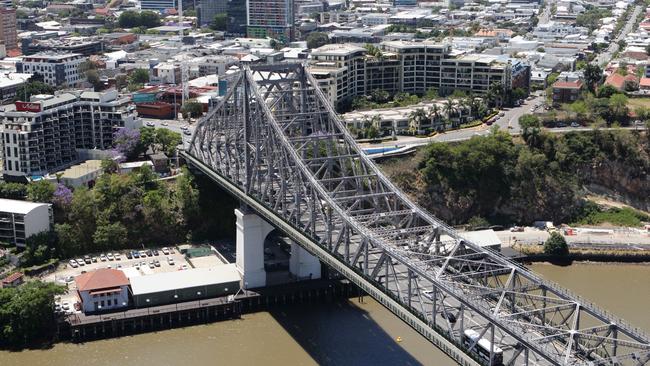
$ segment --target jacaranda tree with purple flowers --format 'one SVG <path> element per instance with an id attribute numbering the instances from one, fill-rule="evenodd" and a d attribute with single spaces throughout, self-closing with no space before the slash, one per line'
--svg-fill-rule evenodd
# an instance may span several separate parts
<path id="1" fill-rule="evenodd" d="M 142 153 L 142 146 L 140 136 L 140 131 L 136 129 L 120 128 L 114 135 L 114 146 L 117 151 L 122 154 L 128 159 L 131 159 L 135 158 Z"/>

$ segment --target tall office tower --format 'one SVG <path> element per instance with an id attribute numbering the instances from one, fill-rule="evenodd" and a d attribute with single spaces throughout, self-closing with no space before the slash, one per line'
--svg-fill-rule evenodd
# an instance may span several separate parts
<path id="1" fill-rule="evenodd" d="M 5 46 L 6 50 L 14 49 L 17 48 L 16 15 L 16 10 L 8 8 L 0 8 L 0 40 Z"/>
<path id="2" fill-rule="evenodd" d="M 143 10 L 147 10 L 160 11 L 168 9 L 178 9 L 178 0 L 140 0 L 140 8 Z"/>
<path id="3" fill-rule="evenodd" d="M 288 42 L 293 40 L 294 32 L 294 5 L 293 0 L 247 0 L 247 13 L 248 17 L 247 24 L 247 35 L 250 37 L 259 38 L 270 37 L 278 40 L 282 42 Z"/>
<path id="4" fill-rule="evenodd" d="M 200 25 L 208 25 L 213 22 L 215 15 L 220 14 L 226 14 L 228 9 L 228 0 L 200 0 Z"/>
<path id="5" fill-rule="evenodd" d="M 227 0 L 227 14 L 228 16 L 227 33 L 231 35 L 239 35 L 243 36 L 246 35 L 247 17 L 247 0 Z"/>

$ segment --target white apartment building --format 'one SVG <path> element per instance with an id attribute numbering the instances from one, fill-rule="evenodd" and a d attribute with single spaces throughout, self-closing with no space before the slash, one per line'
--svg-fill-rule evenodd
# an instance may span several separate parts
<path id="1" fill-rule="evenodd" d="M 38 54 L 27 56 L 23 56 L 21 61 L 16 63 L 16 71 L 19 73 L 33 73 L 35 78 L 42 78 L 45 83 L 54 87 L 69 86 L 73 86 L 84 79 L 79 70 L 79 67 L 87 58 L 80 54 L 69 53 L 71 54 Z"/>
<path id="2" fill-rule="evenodd" d="M 369 95 L 373 90 L 381 89 L 393 94 L 397 92 L 407 92 L 413 94 L 423 94 L 434 87 L 443 95 L 448 95 L 457 89 L 476 94 L 485 94 L 494 83 L 501 83 L 505 91 L 521 88 L 528 90 L 530 77 L 530 66 L 517 59 L 512 59 L 504 55 L 466 54 L 453 53 L 450 45 L 430 42 L 388 41 L 381 43 L 382 54 L 378 57 L 367 55 L 366 49 L 349 44 L 326 45 L 312 51 L 310 71 L 319 82 L 320 86 L 333 104 L 363 95 Z"/>
<path id="3" fill-rule="evenodd" d="M 139 128 L 141 124 L 127 98 L 120 98 L 115 90 L 104 92 L 82 92 L 78 93 L 66 92 L 56 95 L 34 95 L 29 102 L 19 102 L 4 106 L 0 113 L 0 134 L 2 142 L 3 162 L 3 174 L 6 179 L 23 180 L 27 177 L 45 175 L 50 172 L 64 168 L 78 161 L 76 149 L 98 149 L 102 150 L 112 148 L 114 133 L 121 128 Z"/>
<path id="4" fill-rule="evenodd" d="M 25 247 L 27 239 L 33 235 L 41 232 L 50 230 L 53 220 L 51 205 L 43 203 L 37 203 L 18 200 L 0 199 L 0 242 L 14 244 L 19 247 Z"/>
<path id="5" fill-rule="evenodd" d="M 535 28 L 532 33 L 532 38 L 539 40 L 549 40 L 562 39 L 568 36 L 573 35 L 588 35 L 588 30 L 583 27 L 577 27 L 568 24 L 551 21 L 543 24 L 538 24 Z"/>

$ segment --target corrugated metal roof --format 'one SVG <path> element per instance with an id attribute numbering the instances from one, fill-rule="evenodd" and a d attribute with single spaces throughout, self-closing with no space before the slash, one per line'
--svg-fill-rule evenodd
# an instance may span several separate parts
<path id="1" fill-rule="evenodd" d="M 161 273 L 130 278 L 132 292 L 133 296 L 154 293 L 176 290 L 187 288 L 219 284 L 233 282 L 238 282 L 241 278 L 235 264 L 228 264 L 214 267 L 190 269 L 181 271 Z"/>

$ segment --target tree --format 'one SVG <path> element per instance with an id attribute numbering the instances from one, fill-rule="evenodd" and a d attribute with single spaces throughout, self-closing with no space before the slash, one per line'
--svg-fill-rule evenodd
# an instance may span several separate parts
<path id="1" fill-rule="evenodd" d="M 466 226 L 467 230 L 475 230 L 482 229 L 486 228 L 490 226 L 490 223 L 484 218 L 480 216 L 474 216 L 468 221 Z"/>
<path id="2" fill-rule="evenodd" d="M 409 113 L 409 129 L 414 135 L 420 132 L 422 128 L 422 125 L 425 125 L 428 119 L 427 114 L 423 108 L 419 108 Z"/>
<path id="3" fill-rule="evenodd" d="M 114 174 L 118 172 L 119 170 L 119 165 L 115 160 L 106 158 L 102 160 L 101 164 L 101 168 L 104 173 L 109 174 Z"/>
<path id="4" fill-rule="evenodd" d="M 140 131 L 136 129 L 120 128 L 115 133 L 113 138 L 114 144 L 115 149 L 122 154 L 128 159 L 134 159 L 142 153 L 144 149 L 141 144 Z"/>
<path id="5" fill-rule="evenodd" d="M 602 70 L 598 65 L 592 64 L 587 64 L 583 71 L 586 85 L 589 91 L 594 92 L 595 86 L 599 84 L 601 80 L 603 75 Z"/>
<path id="6" fill-rule="evenodd" d="M 619 93 L 620 93 L 620 91 L 611 85 L 604 85 L 600 87 L 599 86 L 597 94 L 599 98 L 608 98 L 613 95 Z"/>
<path id="7" fill-rule="evenodd" d="M 149 73 L 147 70 L 143 69 L 137 69 L 133 71 L 129 77 L 129 83 L 136 84 L 143 84 L 149 82 Z"/>
<path id="8" fill-rule="evenodd" d="M 227 30 L 228 22 L 228 17 L 226 13 L 220 13 L 215 15 L 211 24 L 210 23 L 210 28 L 217 31 L 225 31 Z"/>
<path id="9" fill-rule="evenodd" d="M 129 28 L 136 27 L 140 26 L 140 17 L 137 12 L 131 10 L 127 10 L 122 13 L 119 18 L 118 21 L 119 26 L 125 28 Z"/>
<path id="10" fill-rule="evenodd" d="M 98 72 L 95 70 L 89 70 L 85 72 L 86 79 L 93 87 L 95 91 L 99 91 L 102 90 L 104 85 L 99 76 Z"/>
<path id="11" fill-rule="evenodd" d="M 151 11 L 142 11 L 139 16 L 139 23 L 138 25 L 143 27 L 146 28 L 152 28 L 157 27 L 161 24 L 159 15 L 155 12 Z"/>
<path id="12" fill-rule="evenodd" d="M 53 94 L 54 88 L 51 86 L 40 81 L 30 81 L 16 91 L 16 100 L 29 101 L 32 95 L 45 94 Z"/>
<path id="13" fill-rule="evenodd" d="M 0 346 L 23 347 L 41 340 L 51 339 L 51 335 L 55 327 L 54 311 L 54 296 L 64 293 L 64 287 L 51 283 L 46 283 L 38 280 L 29 282 L 17 288 L 9 287 L 0 289 Z"/>
<path id="14" fill-rule="evenodd" d="M 440 97 L 437 89 L 435 88 L 429 88 L 426 92 L 424 98 L 428 100 L 434 100 L 439 98 Z"/>
<path id="15" fill-rule="evenodd" d="M 544 253 L 546 254 L 562 256 L 569 254 L 569 249 L 565 239 L 560 233 L 556 232 L 552 232 L 549 237 L 546 241 L 544 245 Z"/>
<path id="16" fill-rule="evenodd" d="M 390 96 L 388 92 L 386 90 L 380 89 L 375 89 L 371 91 L 371 100 L 377 103 L 385 103 L 389 100 Z"/>
<path id="17" fill-rule="evenodd" d="M 176 148 L 182 141 L 182 136 L 178 133 L 171 131 L 167 129 L 155 129 L 156 133 L 155 138 L 157 143 L 160 144 L 162 151 L 169 156 L 174 155 Z"/>
<path id="18" fill-rule="evenodd" d="M 27 195 L 29 200 L 35 202 L 51 203 L 56 187 L 48 181 L 43 179 L 32 183 L 28 185 L 27 190 Z"/>
<path id="19" fill-rule="evenodd" d="M 307 47 L 311 49 L 314 49 L 320 47 L 329 43 L 330 42 L 329 38 L 327 34 L 322 32 L 313 32 L 306 36 Z"/>
<path id="20" fill-rule="evenodd" d="M 181 108 L 181 112 L 184 118 L 190 117 L 195 118 L 202 116 L 203 112 L 203 105 L 200 103 L 196 101 L 187 101 Z"/>
<path id="21" fill-rule="evenodd" d="M 625 119 L 627 118 L 628 110 L 627 106 L 628 98 L 623 94 L 614 94 L 609 97 L 609 106 L 613 116 L 618 120 Z"/>
<path id="22" fill-rule="evenodd" d="M 93 242 L 95 245 L 95 249 L 99 249 L 103 250 L 117 248 L 121 248 L 125 247 L 128 233 L 123 224 L 119 222 L 111 222 L 105 217 L 100 217 L 97 223 L 97 227 L 95 232 L 93 235 Z"/>

